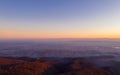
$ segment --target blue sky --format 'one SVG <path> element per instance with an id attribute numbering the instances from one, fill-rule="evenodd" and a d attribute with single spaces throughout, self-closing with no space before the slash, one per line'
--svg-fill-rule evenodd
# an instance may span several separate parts
<path id="1" fill-rule="evenodd" d="M 0 34 L 1 38 L 87 38 L 91 37 L 96 38 L 107 38 L 120 37 L 120 23 L 119 21 L 120 17 L 119 12 L 120 14 L 120 1 L 118 0 L 0 0 L 0 31 L 1 29 Z"/>

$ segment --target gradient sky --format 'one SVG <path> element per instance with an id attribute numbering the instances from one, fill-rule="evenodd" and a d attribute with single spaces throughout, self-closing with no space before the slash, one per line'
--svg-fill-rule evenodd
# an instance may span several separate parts
<path id="1" fill-rule="evenodd" d="M 27 38 L 120 38 L 120 0 L 0 0 L 0 39 L 11 39 L 20 38 L 18 39 Z"/>

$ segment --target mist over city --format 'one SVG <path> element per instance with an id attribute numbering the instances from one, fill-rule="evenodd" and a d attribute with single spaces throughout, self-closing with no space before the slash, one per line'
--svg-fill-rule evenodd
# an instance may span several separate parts
<path id="1" fill-rule="evenodd" d="M 0 75 L 120 75 L 120 0 L 0 0 Z"/>

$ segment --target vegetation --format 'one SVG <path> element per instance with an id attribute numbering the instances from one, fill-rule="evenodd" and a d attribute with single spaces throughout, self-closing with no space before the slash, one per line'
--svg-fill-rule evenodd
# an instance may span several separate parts
<path id="1" fill-rule="evenodd" d="M 43 59 L 37 59 L 39 58 L 32 60 L 34 61 L 24 61 L 30 59 L 31 58 L 26 58 L 23 60 L 21 58 L 19 59 L 1 58 L 0 59 L 0 75 L 120 75 L 119 71 L 116 69 L 112 67 L 100 67 L 102 68 L 93 65 L 93 64 L 85 60 L 82 60 L 78 59 L 72 60 L 68 62 L 50 61 L 52 60 L 43 61 Z"/>

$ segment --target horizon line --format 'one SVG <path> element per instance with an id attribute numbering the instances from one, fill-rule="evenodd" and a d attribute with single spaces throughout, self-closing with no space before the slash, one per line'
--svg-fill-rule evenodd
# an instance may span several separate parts
<path id="1" fill-rule="evenodd" d="M 67 40 L 72 39 L 77 39 L 75 40 L 80 39 L 92 39 L 90 40 L 95 39 L 102 39 L 106 40 L 104 39 L 109 40 L 120 40 L 120 38 L 0 38 L 0 40 L 57 40 L 62 39 L 60 40 L 65 39 L 65 40 L 69 39 Z"/>

